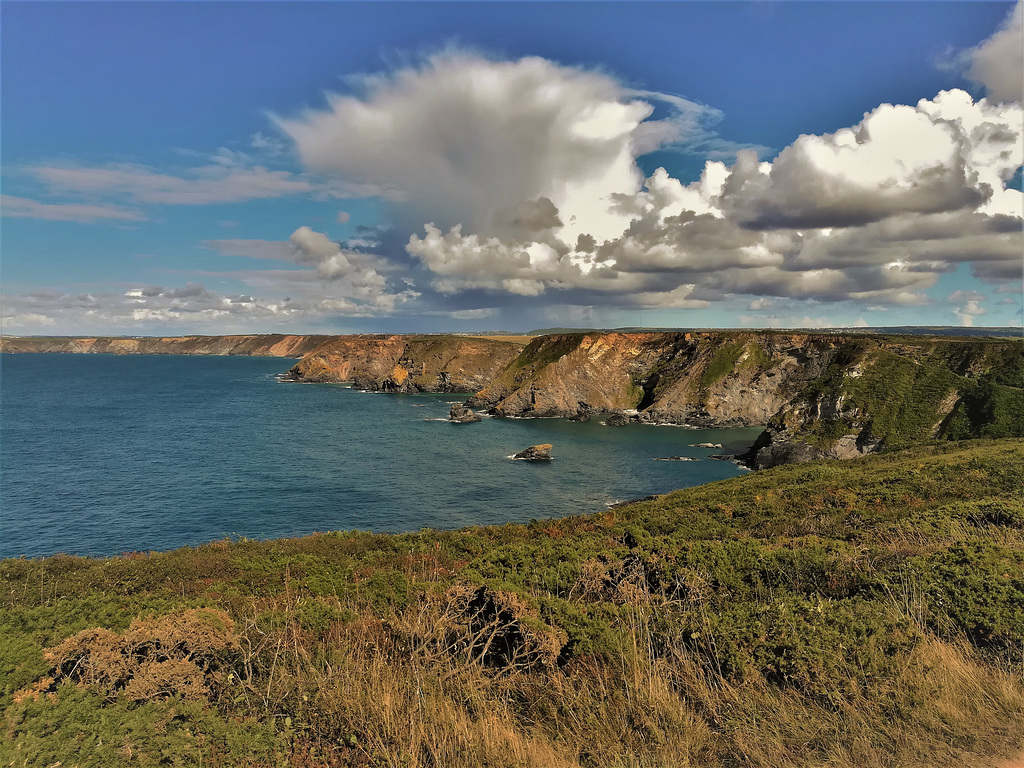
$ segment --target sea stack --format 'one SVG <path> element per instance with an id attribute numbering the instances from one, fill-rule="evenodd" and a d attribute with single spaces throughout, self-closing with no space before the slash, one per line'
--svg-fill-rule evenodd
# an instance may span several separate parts
<path id="1" fill-rule="evenodd" d="M 516 454 L 513 458 L 515 459 L 535 461 L 542 460 L 551 460 L 550 452 L 552 448 L 552 444 L 539 444 L 530 447 Z"/>
<path id="2" fill-rule="evenodd" d="M 467 408 L 462 403 L 456 403 L 451 406 L 450 411 L 449 420 L 454 423 L 465 423 L 478 422 L 482 420 L 481 415 Z"/>

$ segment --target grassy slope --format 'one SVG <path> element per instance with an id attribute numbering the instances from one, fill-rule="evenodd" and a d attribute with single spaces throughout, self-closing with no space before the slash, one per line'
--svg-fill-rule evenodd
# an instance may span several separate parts
<path id="1" fill-rule="evenodd" d="M 844 434 L 857 434 L 864 430 L 890 450 L 905 448 L 930 439 L 938 426 L 938 434 L 951 439 L 1024 437 L 1024 343 L 993 340 L 940 340 L 921 338 L 878 337 L 847 340 L 826 372 L 806 386 L 797 399 L 804 412 L 809 404 L 841 400 L 844 415 L 835 420 L 797 419 L 800 437 L 827 448 Z M 772 421 L 778 427 L 793 421 L 792 416 L 783 411 Z M 856 376 L 849 375 L 852 367 L 859 369 Z"/>
<path id="2" fill-rule="evenodd" d="M 1024 444 L 1018 440 L 930 446 L 851 461 L 778 468 L 594 515 L 531 524 L 391 536 L 345 533 L 269 542 L 219 542 L 191 549 L 102 560 L 63 557 L 0 562 L 0 710 L 0 765 L 127 765 L 634 766 L 995 766 L 1024 752 L 1024 499 Z M 234 624 L 218 634 L 181 611 L 204 607 L 226 611 Z M 111 629 L 65 644 L 48 662 L 42 650 L 93 626 Z"/>

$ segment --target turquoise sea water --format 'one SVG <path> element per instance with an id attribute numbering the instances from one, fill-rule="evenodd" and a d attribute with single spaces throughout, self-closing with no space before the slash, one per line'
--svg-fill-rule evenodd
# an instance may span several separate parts
<path id="1" fill-rule="evenodd" d="M 635 425 L 614 428 L 554 419 L 485 421 L 458 425 L 445 421 L 451 402 L 465 400 L 461 395 L 392 395 L 363 393 L 344 386 L 283 383 L 276 378 L 293 363 L 281 358 L 0 354 L 0 557 L 67 554 L 110 555 L 131 551 L 164 550 L 230 536 L 256 538 L 299 536 L 316 531 L 355 529 L 393 532 L 515 522 L 602 510 L 609 503 L 734 476 L 744 471 L 732 463 L 706 459 L 708 455 L 750 446 L 758 429 L 699 430 Z M 508 456 L 530 445 L 553 443 L 553 462 L 510 461 Z M 700 461 L 654 461 L 672 455 L 695 456 Z M 701 442 L 722 443 L 722 450 L 688 447 Z"/>

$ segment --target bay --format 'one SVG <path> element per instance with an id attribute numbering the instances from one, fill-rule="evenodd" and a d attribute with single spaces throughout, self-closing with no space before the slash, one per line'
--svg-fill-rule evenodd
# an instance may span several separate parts
<path id="1" fill-rule="evenodd" d="M 611 503 L 734 476 L 744 471 L 733 463 L 708 459 L 709 454 L 741 450 L 752 443 L 759 429 L 694 430 L 643 425 L 613 427 L 554 419 L 488 419 L 472 424 L 450 424 L 446 419 L 450 403 L 466 399 L 461 395 L 397 395 L 364 393 L 343 385 L 283 383 L 278 378 L 292 363 L 281 358 L 4 354 L 0 356 L 0 557 L 66 554 L 105 556 L 134 551 L 166 550 L 228 537 L 271 538 L 299 536 L 318 531 L 353 529 L 396 532 L 522 522 L 602 510 Z M 510 455 L 536 443 L 553 443 L 552 462 L 511 461 Z M 655 461 L 667 456 L 691 456 L 698 461 Z M 690 447 L 703 442 L 724 444 L 723 450 Z"/>

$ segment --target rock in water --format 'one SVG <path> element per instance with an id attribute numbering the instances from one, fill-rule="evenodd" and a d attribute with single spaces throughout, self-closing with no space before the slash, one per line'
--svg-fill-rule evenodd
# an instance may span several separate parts
<path id="1" fill-rule="evenodd" d="M 456 403 L 451 406 L 449 418 L 451 422 L 458 423 L 465 423 L 478 422 L 482 420 L 482 416 L 467 408 L 462 404 Z"/>
<path id="2" fill-rule="evenodd" d="M 513 458 L 525 460 L 551 460 L 550 452 L 552 448 L 552 444 L 538 444 L 530 447 L 516 454 Z"/>
<path id="3" fill-rule="evenodd" d="M 630 418 L 624 413 L 620 412 L 610 413 L 605 420 L 605 426 L 622 426 L 630 423 Z"/>

